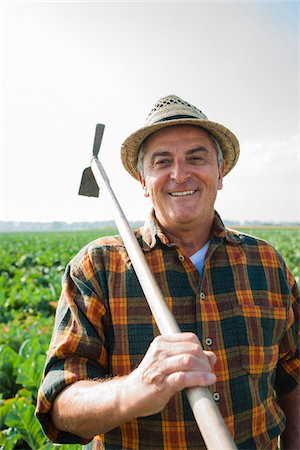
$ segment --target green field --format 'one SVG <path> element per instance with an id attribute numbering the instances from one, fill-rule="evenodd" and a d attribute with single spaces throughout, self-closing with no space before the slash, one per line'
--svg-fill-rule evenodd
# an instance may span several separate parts
<path id="1" fill-rule="evenodd" d="M 96 231 L 48 233 L 28 233 L 0 234 L 0 385 L 1 389 L 0 424 L 0 450 L 21 449 L 78 449 L 82 446 L 54 446 L 47 442 L 34 415 L 37 390 L 39 386 L 53 324 L 56 304 L 60 293 L 61 279 L 65 266 L 81 247 L 100 236 L 113 234 L 117 231 L 111 229 L 104 229 Z M 244 229 L 240 231 L 263 238 L 274 245 L 283 256 L 299 283 L 300 271 L 300 228 L 264 228 Z"/>

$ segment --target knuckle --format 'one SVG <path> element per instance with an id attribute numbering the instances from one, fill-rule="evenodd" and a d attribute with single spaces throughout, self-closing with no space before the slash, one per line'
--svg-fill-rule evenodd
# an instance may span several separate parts
<path id="1" fill-rule="evenodd" d="M 210 365 L 215 365 L 215 364 L 217 360 L 217 358 L 216 354 L 210 351 L 206 352 L 205 353 L 208 358 Z"/>
<path id="2" fill-rule="evenodd" d="M 184 386 L 185 378 L 185 373 L 181 371 L 179 371 L 174 374 L 174 381 L 176 386 L 179 387 Z"/>
<path id="3" fill-rule="evenodd" d="M 160 335 L 156 337 L 155 337 L 151 343 L 150 346 L 151 348 L 157 350 L 161 348 L 163 344 L 164 340 L 164 338 Z"/>
<path id="4" fill-rule="evenodd" d="M 182 360 L 182 364 L 184 368 L 188 369 L 192 367 L 194 358 L 192 355 L 183 355 Z"/>
<path id="5" fill-rule="evenodd" d="M 189 342 L 198 349 L 196 350 L 202 352 L 203 350 L 202 346 L 197 335 L 193 333 L 188 333 L 190 334 L 189 341 Z"/>
<path id="6" fill-rule="evenodd" d="M 200 343 L 195 343 L 194 345 L 193 343 L 192 350 L 195 354 L 199 355 L 203 353 L 202 347 L 201 347 Z"/>
<path id="7" fill-rule="evenodd" d="M 162 378 L 161 374 L 146 367 L 142 373 L 142 381 L 147 384 L 150 385 L 157 385 L 161 384 L 162 380 Z"/>
<path id="8" fill-rule="evenodd" d="M 153 342 L 157 343 L 157 344 L 161 343 L 164 339 L 162 335 L 160 335 L 156 336 L 153 340 Z"/>
<path id="9" fill-rule="evenodd" d="M 188 337 L 190 341 L 194 343 L 198 343 L 199 345 L 199 340 L 196 334 L 194 333 L 188 333 Z"/>

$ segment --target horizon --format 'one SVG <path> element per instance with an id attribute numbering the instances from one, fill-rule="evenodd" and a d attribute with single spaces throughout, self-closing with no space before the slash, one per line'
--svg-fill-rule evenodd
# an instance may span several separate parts
<path id="1" fill-rule="evenodd" d="M 19 221 L 0 221 L 0 233 L 37 232 L 81 231 L 88 231 L 106 229 L 114 229 L 118 231 L 116 223 L 112 220 L 105 220 L 103 221 L 92 221 L 88 222 L 84 221 L 67 222 L 63 221 L 57 221 L 45 222 L 39 221 L 35 222 Z M 277 222 L 267 221 L 263 222 L 258 220 L 239 222 L 241 221 L 227 219 L 223 220 L 225 226 L 230 228 L 235 227 L 242 229 L 257 228 L 271 228 L 294 229 L 300 229 L 300 222 Z M 144 221 L 140 220 L 135 220 L 133 221 L 128 221 L 131 228 L 135 229 L 143 226 Z"/>
<path id="2" fill-rule="evenodd" d="M 202 110 L 208 118 L 229 128 L 240 140 L 241 152 L 237 165 L 224 179 L 224 188 L 217 194 L 216 207 L 222 218 L 232 217 L 241 222 L 253 220 L 279 222 L 300 222 L 299 94 L 299 2 L 110 2 L 12 2 L 5 0 L 1 3 L 2 35 L 2 91 L 1 144 L 0 221 L 98 221 L 111 219 L 110 209 L 104 199 L 80 198 L 77 193 L 83 169 L 89 165 L 96 123 L 106 123 L 100 157 L 122 209 L 130 221 L 147 218 L 149 204 L 137 182 L 126 173 L 120 161 L 120 145 L 129 134 L 140 127 L 155 102 L 164 95 L 175 94 Z"/>

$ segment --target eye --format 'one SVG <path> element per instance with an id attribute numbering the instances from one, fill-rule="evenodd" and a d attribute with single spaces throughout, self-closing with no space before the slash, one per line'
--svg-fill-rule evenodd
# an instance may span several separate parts
<path id="1" fill-rule="evenodd" d="M 158 159 L 154 161 L 154 166 L 156 167 L 160 167 L 165 166 L 169 164 L 170 164 L 170 159 L 164 158 L 160 158 L 162 159 Z"/>
<path id="2" fill-rule="evenodd" d="M 189 159 L 190 162 L 193 163 L 201 163 L 205 161 L 205 158 L 203 156 L 199 155 L 193 155 L 195 156 L 191 156 Z"/>

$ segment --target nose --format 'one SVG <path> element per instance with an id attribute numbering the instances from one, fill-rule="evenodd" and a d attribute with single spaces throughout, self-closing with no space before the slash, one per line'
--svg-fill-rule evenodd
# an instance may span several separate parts
<path id="1" fill-rule="evenodd" d="M 178 183 L 182 183 L 186 181 L 190 176 L 190 173 L 187 166 L 184 161 L 180 160 L 176 160 L 172 166 L 170 175 L 171 179 L 177 182 Z"/>

